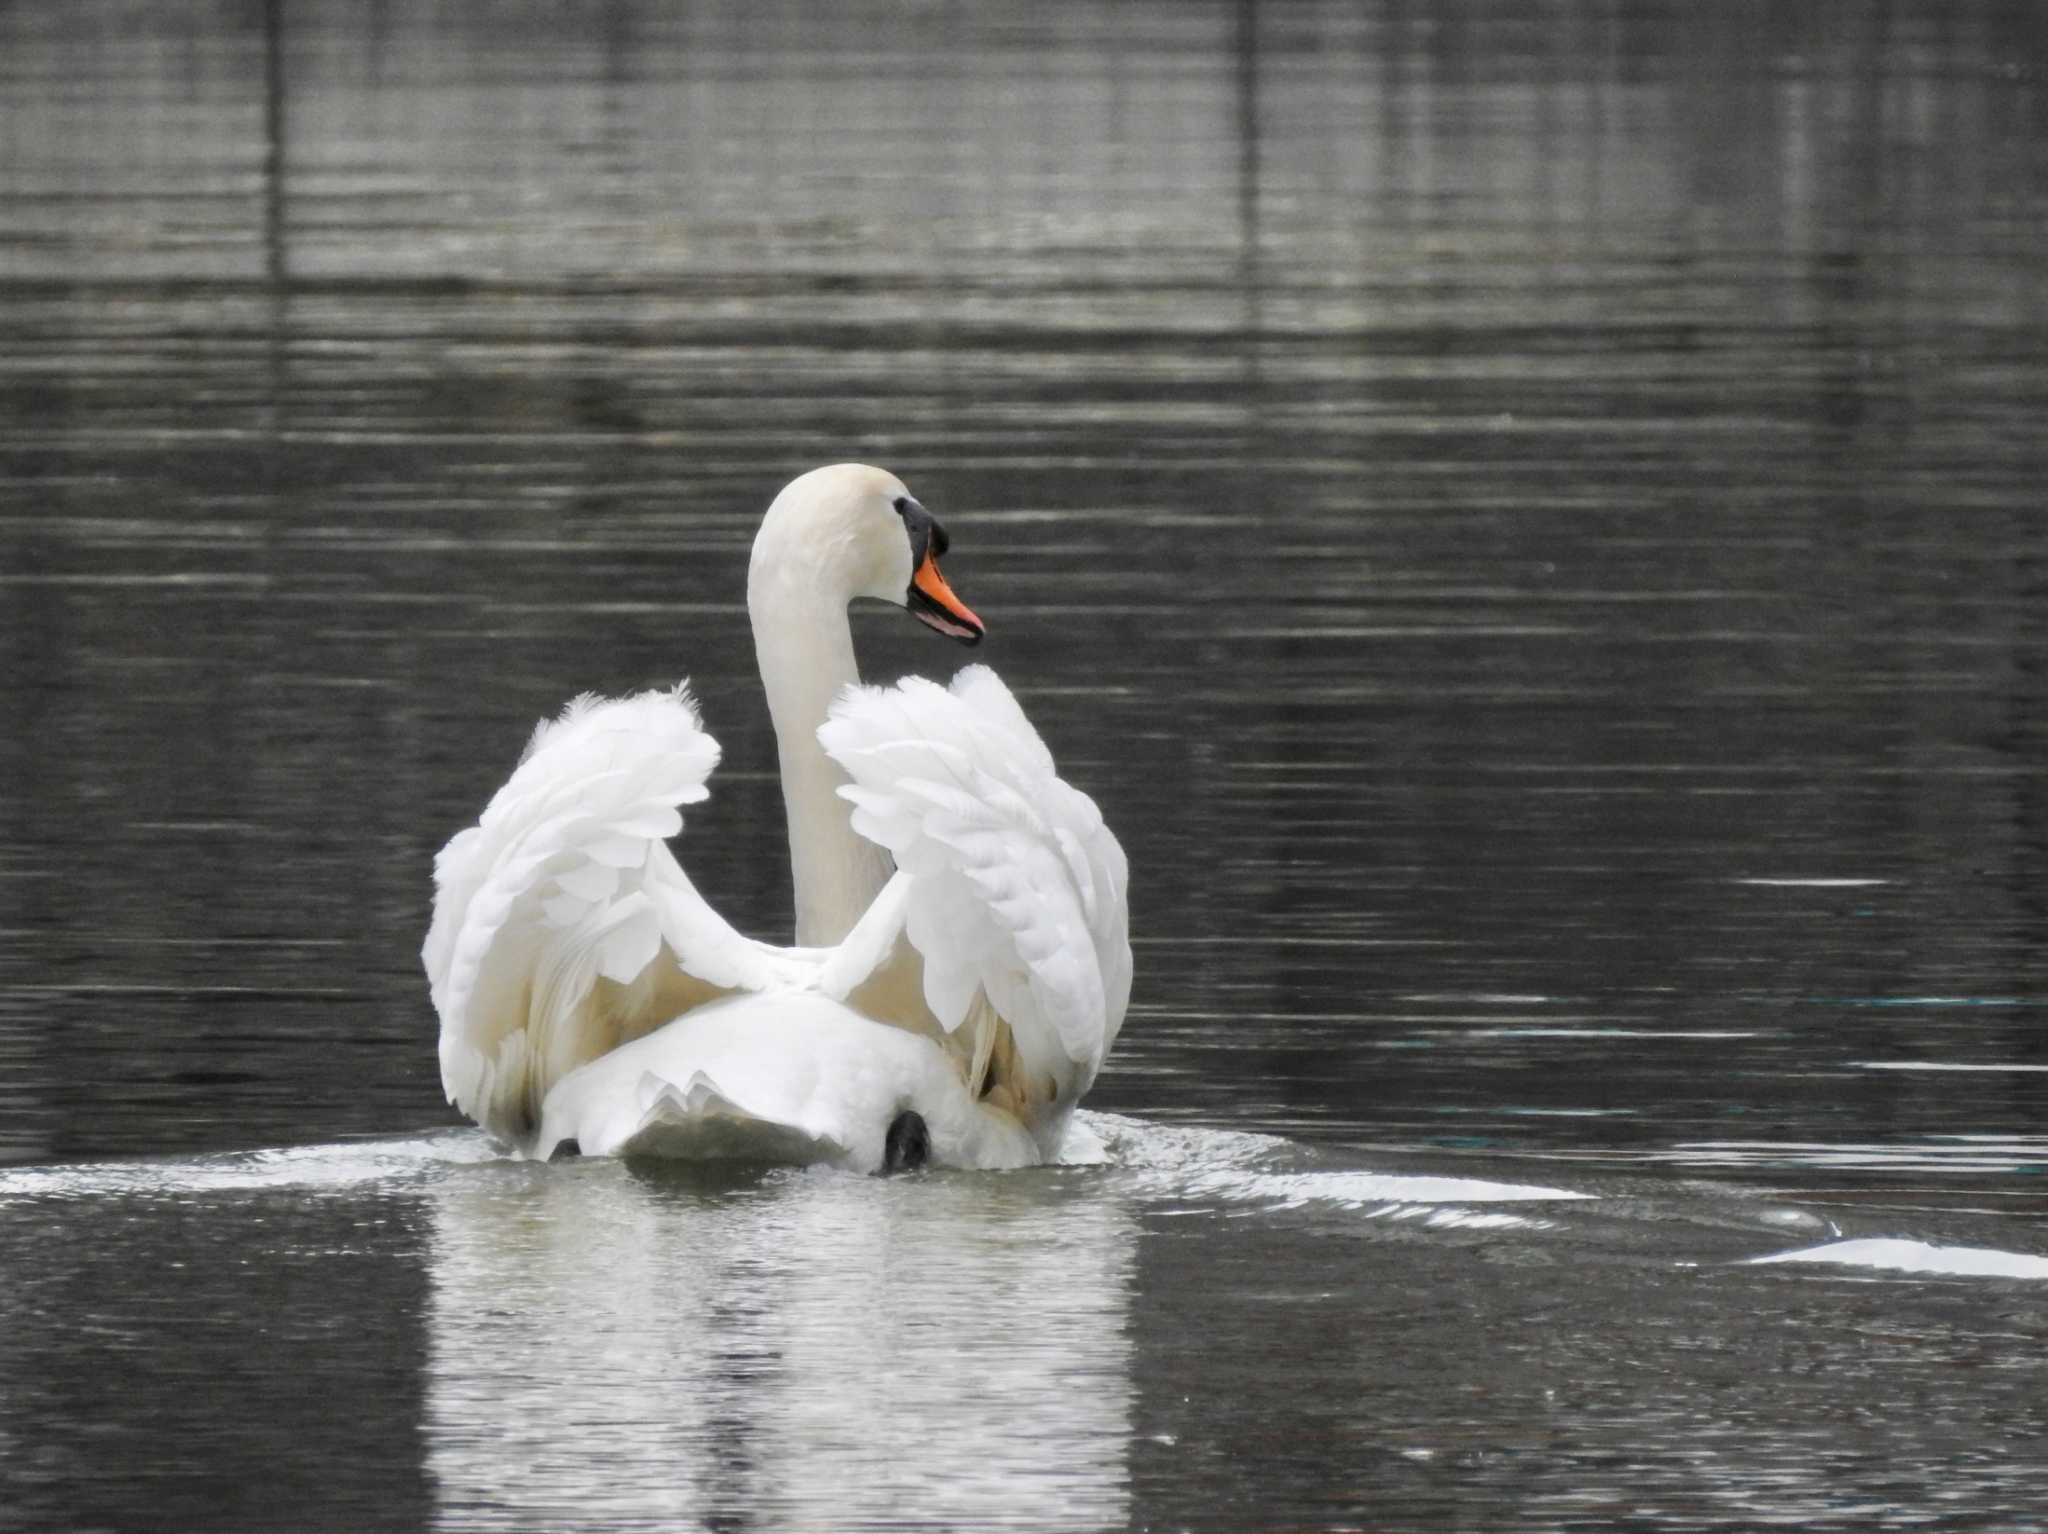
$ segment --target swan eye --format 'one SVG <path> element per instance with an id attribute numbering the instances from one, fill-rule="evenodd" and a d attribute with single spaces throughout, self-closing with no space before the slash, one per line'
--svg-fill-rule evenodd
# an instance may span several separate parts
<path id="1" fill-rule="evenodd" d="M 944 555 L 949 546 L 949 539 L 944 529 L 914 497 L 898 496 L 891 504 L 903 521 L 911 541 L 914 565 L 921 565 L 927 556 L 936 558 Z"/>

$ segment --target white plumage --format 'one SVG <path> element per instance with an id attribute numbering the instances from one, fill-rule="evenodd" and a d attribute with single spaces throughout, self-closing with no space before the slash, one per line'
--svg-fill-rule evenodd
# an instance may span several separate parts
<path id="1" fill-rule="evenodd" d="M 1076 1097 L 1093 1080 L 1122 1020 L 1132 976 L 1125 917 L 1126 861 L 1091 800 L 1058 778 L 1050 755 L 999 678 L 978 665 L 961 671 L 948 690 L 920 678 L 852 693 L 835 706 L 819 735 L 828 752 L 854 779 L 840 794 L 854 805 L 853 829 L 889 850 L 908 877 L 906 929 L 923 962 L 923 993 L 930 1011 L 949 1032 L 962 1025 L 978 989 L 1010 1025 L 1023 1063 L 1032 1071 L 1066 1076 Z"/>
<path id="2" fill-rule="evenodd" d="M 1058 778 L 1050 753 L 995 673 L 969 666 L 947 687 L 916 678 L 885 688 L 858 687 L 844 611 L 849 597 L 871 594 L 909 605 L 937 629 L 973 642 L 982 630 L 936 571 L 944 536 L 891 475 L 844 464 L 799 478 L 775 500 L 756 542 L 748 605 L 779 743 L 803 947 L 773 947 L 738 934 L 698 893 L 666 842 L 682 828 L 680 807 L 702 801 L 720 753 L 683 688 L 609 701 L 583 697 L 536 733 L 513 777 L 435 860 L 436 913 L 422 953 L 441 1023 L 441 1074 L 450 1099 L 492 1133 L 540 1156 L 573 1139 L 583 1152 L 834 1162 L 874 1170 L 898 1116 L 916 1113 L 941 1164 L 1011 1167 L 1056 1156 L 1069 1115 L 1113 1044 L 1131 992 L 1124 855 L 1090 799 Z"/>

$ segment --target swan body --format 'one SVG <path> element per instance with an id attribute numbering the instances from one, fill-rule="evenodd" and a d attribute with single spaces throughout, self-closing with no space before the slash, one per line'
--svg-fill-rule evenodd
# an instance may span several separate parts
<path id="1" fill-rule="evenodd" d="M 983 629 L 937 570 L 947 536 L 891 474 L 840 464 L 793 480 L 768 509 L 749 564 L 749 617 L 778 748 L 796 896 L 794 947 L 744 937 L 698 893 L 667 840 L 682 829 L 682 807 L 704 801 L 719 752 L 684 687 L 613 700 L 581 698 L 537 730 L 512 778 L 435 859 L 435 915 L 422 952 L 440 1022 L 440 1065 L 448 1098 L 490 1132 L 533 1156 L 570 1144 L 587 1153 L 833 1163 L 874 1171 L 898 1159 L 897 1131 L 914 1121 L 919 1154 L 946 1166 L 1012 1167 L 1050 1160 L 1121 1026 L 1131 983 L 1124 854 L 1090 799 L 1066 783 L 1007 687 L 986 667 L 969 666 L 948 687 L 915 677 L 885 688 L 860 686 L 845 609 L 853 597 L 881 597 L 970 645 Z"/>
<path id="2" fill-rule="evenodd" d="M 884 1164 L 886 1130 L 905 1109 L 917 1112 L 926 1126 L 932 1158 L 943 1164 L 1008 1168 L 1043 1160 L 1041 1145 L 1012 1116 L 983 1110 L 968 1094 L 950 1056 L 930 1038 L 866 1018 L 821 993 L 798 991 L 735 997 L 704 1006 L 575 1070 L 548 1092 L 539 1141 L 552 1145 L 574 1138 L 586 1154 L 640 1154 L 696 1159 L 746 1159 L 795 1162 L 836 1161 L 870 1170 Z"/>

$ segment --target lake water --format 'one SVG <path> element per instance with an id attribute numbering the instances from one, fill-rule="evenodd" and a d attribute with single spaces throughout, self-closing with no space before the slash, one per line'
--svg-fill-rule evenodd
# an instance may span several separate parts
<path id="1" fill-rule="evenodd" d="M 412 7 L 289 0 L 151 9 L 87 0 L 0 12 L 0 1529 L 2033 1529 L 2048 1515 L 2048 20 L 2027 4 L 1901 0 L 1881 7 L 1584 3 Z M 507 1162 L 442 1103 L 419 950 L 434 849 L 480 809 L 540 717 L 574 694 L 690 678 L 727 757 L 680 848 L 697 881 L 743 929 L 775 937 L 790 920 L 778 788 L 742 607 L 746 550 L 766 499 L 796 471 L 846 457 L 893 467 L 950 528 L 949 574 L 1068 776 L 1097 797 L 1131 855 L 1137 982 L 1128 1026 L 1088 1105 L 1103 1161 L 1024 1174 L 862 1177 Z M 880 609 L 856 624 L 869 674 L 951 670 L 961 653 Z"/>

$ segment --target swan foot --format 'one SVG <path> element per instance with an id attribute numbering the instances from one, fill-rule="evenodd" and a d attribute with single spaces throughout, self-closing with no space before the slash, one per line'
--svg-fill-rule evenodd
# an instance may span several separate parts
<path id="1" fill-rule="evenodd" d="M 919 1169 L 927 1164 L 930 1154 L 930 1142 L 928 1128 L 922 1116 L 914 1110 L 904 1110 L 892 1121 L 886 1133 L 882 1171 L 886 1174 Z"/>

